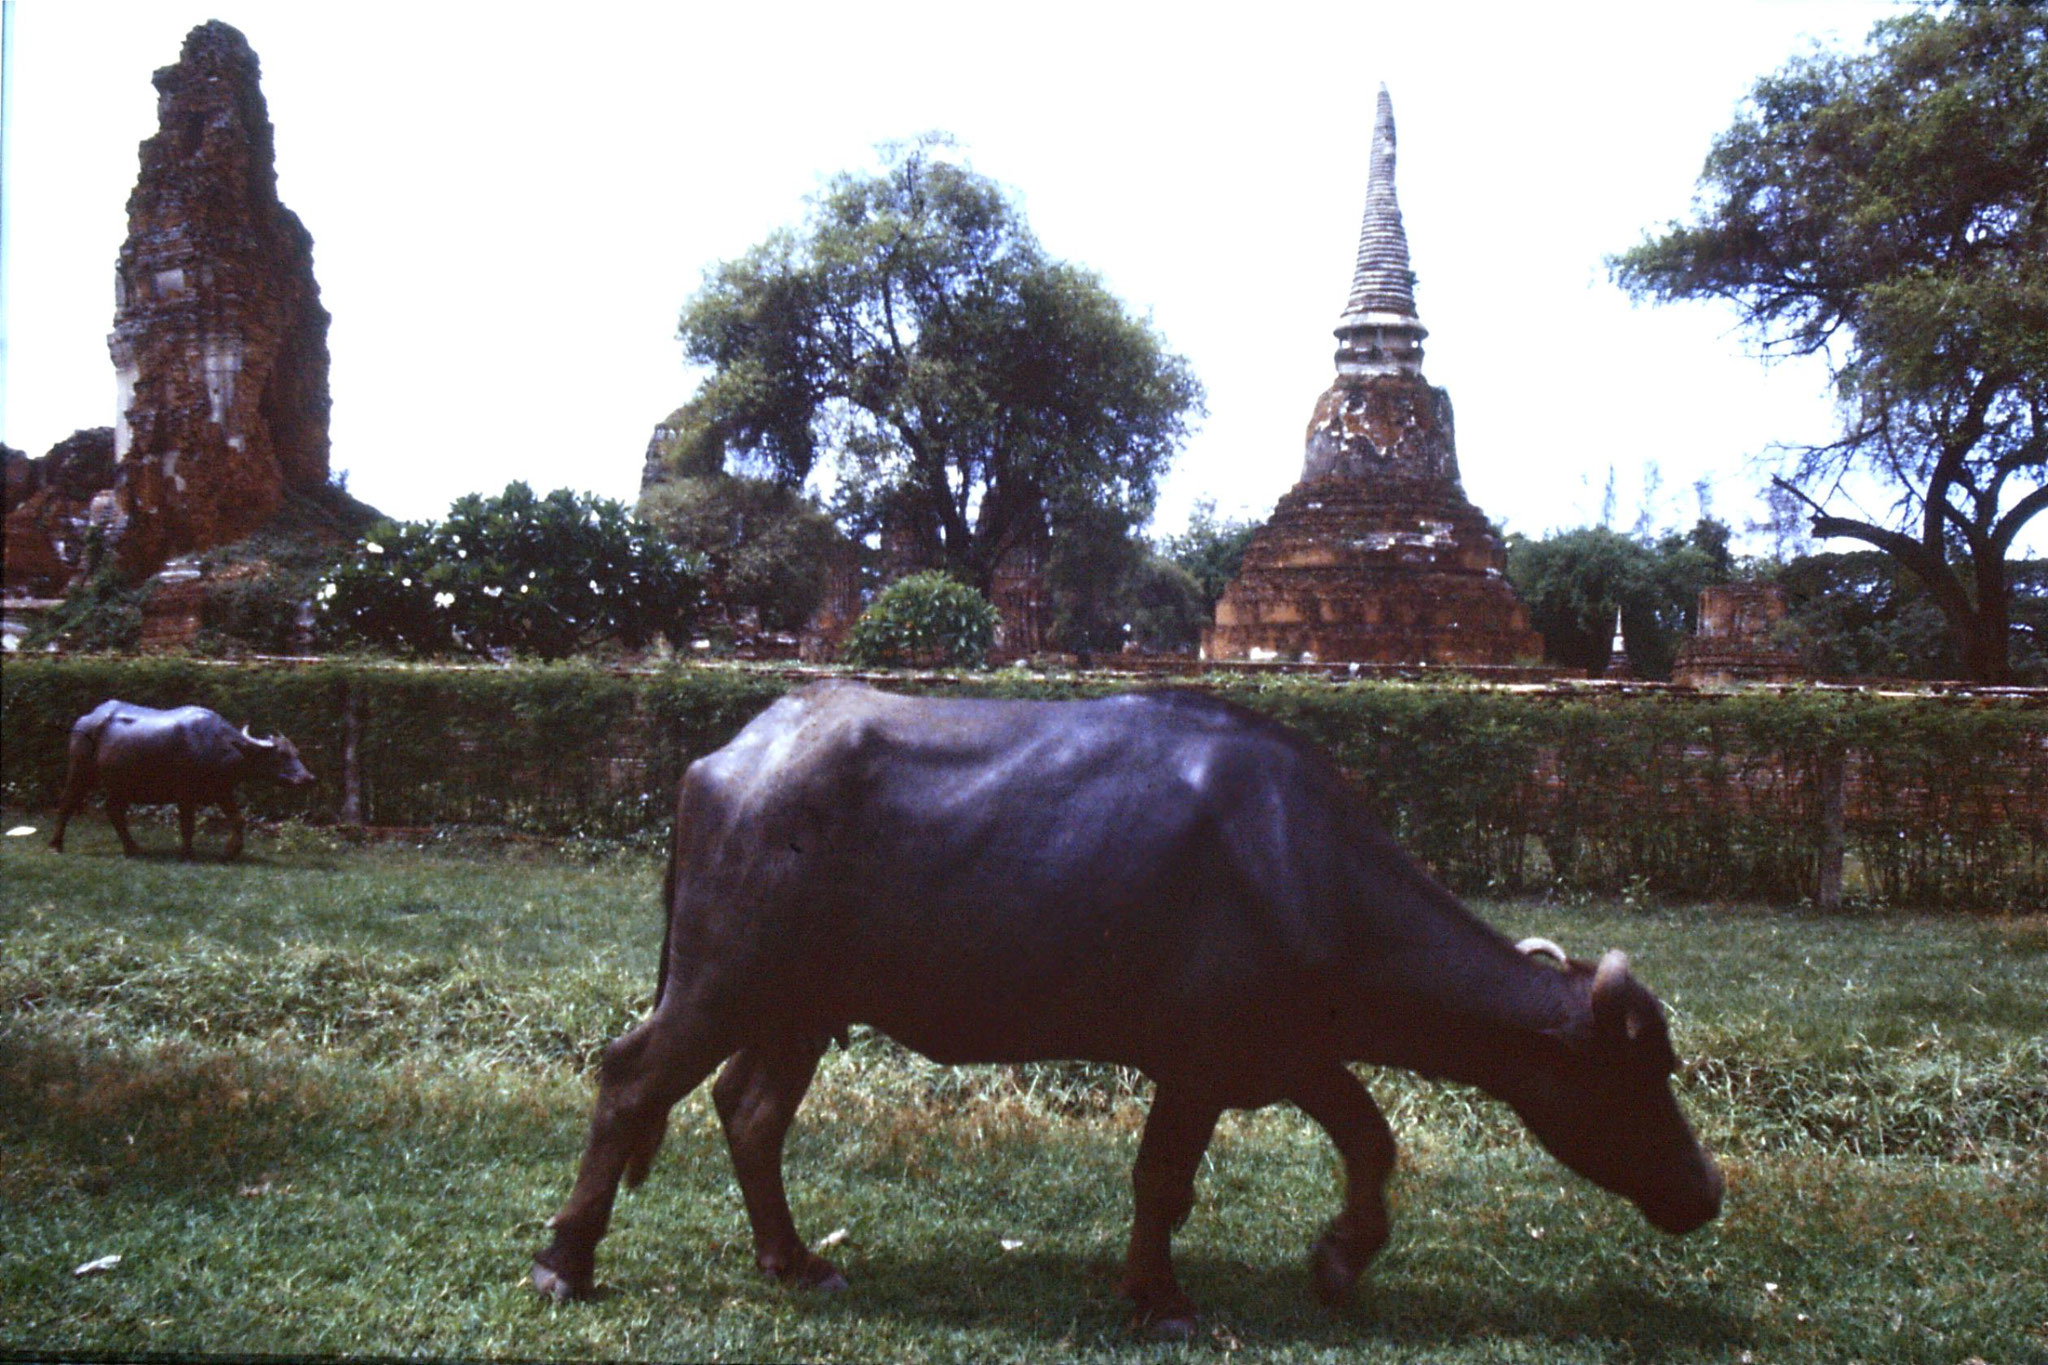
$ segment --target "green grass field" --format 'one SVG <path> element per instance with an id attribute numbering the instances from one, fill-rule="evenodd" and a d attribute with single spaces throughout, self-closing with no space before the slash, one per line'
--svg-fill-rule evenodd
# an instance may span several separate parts
<path id="1" fill-rule="evenodd" d="M 808 1236 L 845 1231 L 833 1254 L 854 1287 L 828 1298 L 784 1291 L 760 1278 L 708 1095 L 686 1100 L 649 1184 L 624 1198 L 599 1260 L 600 1302 L 547 1305 L 525 1288 L 528 1260 L 569 1184 L 588 1112 L 593 1054 L 649 1006 L 658 941 L 659 862 L 644 853 L 467 837 L 417 846 L 357 845 L 299 827 L 254 834 L 242 865 L 179 864 L 169 823 L 137 825 L 150 857 L 124 861 L 97 809 L 75 824 L 66 856 L 38 836 L 0 839 L 0 1199 L 0 1355 L 180 1353 L 546 1358 L 1154 1359 L 1525 1361 L 2048 1361 L 2048 918 L 1834 917 L 1746 907 L 1482 906 L 1510 934 L 1543 933 L 1581 954 L 1619 945 L 1671 1008 L 1688 1108 L 1730 1175 L 1724 1217 L 1690 1238 L 1669 1239 L 1541 1153 L 1498 1104 L 1396 1075 L 1367 1076 L 1402 1139 L 1393 1239 L 1343 1313 L 1326 1313 L 1309 1292 L 1305 1251 L 1336 1205 L 1337 1161 L 1319 1131 L 1286 1108 L 1225 1119 L 1176 1247 L 1184 1284 L 1205 1310 L 1197 1341 L 1176 1348 L 1137 1341 L 1115 1292 L 1144 1087 L 1132 1078 L 1075 1066 L 940 1070 L 869 1036 L 829 1055 L 790 1143 L 791 1201 Z"/>

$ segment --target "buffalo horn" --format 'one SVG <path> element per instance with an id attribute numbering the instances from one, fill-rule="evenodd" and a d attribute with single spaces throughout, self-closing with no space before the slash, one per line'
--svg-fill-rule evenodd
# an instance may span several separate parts
<path id="1" fill-rule="evenodd" d="M 272 748 L 275 744 L 274 738 L 269 740 L 259 739 L 252 735 L 245 723 L 241 731 L 242 737 L 254 745 L 264 748 Z"/>
<path id="2" fill-rule="evenodd" d="M 1551 940 L 1540 937 L 1529 937 L 1518 942 L 1516 946 L 1521 953 L 1534 957 L 1552 959 L 1561 966 L 1568 966 L 1568 956 L 1562 948 Z"/>

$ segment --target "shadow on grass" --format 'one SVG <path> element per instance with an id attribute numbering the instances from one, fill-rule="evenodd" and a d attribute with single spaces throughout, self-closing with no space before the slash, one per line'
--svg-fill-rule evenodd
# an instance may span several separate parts
<path id="1" fill-rule="evenodd" d="M 188 859 L 183 856 L 174 839 L 167 847 L 138 840 L 138 851 L 132 855 L 121 852 L 117 846 L 78 848 L 70 845 L 60 856 L 69 859 L 124 859 L 132 863 L 161 866 L 262 867 L 284 866 L 280 862 L 247 849 L 232 861 L 226 858 L 222 847 L 208 847 L 204 840 L 196 841 L 193 855 Z M 67 834 L 67 845 L 74 843 Z M 304 866 L 294 861 L 292 867 Z"/>
<path id="2" fill-rule="evenodd" d="M 1630 1359 L 1651 1360 L 1728 1356 L 1755 1338 L 1751 1317 L 1696 1296 L 1662 1297 L 1629 1280 L 1606 1281 L 1570 1288 L 1495 1279 L 1424 1282 L 1390 1264 L 1385 1281 L 1368 1274 L 1345 1304 L 1332 1312 L 1311 1293 L 1305 1255 L 1299 1263 L 1258 1265 L 1196 1252 L 1175 1257 L 1179 1278 L 1201 1310 L 1197 1341 L 1253 1351 L 1276 1348 L 1339 1349 L 1376 1342 L 1424 1357 L 1491 1338 L 1583 1347 L 1590 1343 L 1623 1343 Z M 1115 1292 L 1122 1265 L 1107 1260 L 1050 1253 L 947 1259 L 877 1250 L 840 1261 L 853 1285 L 842 1294 L 776 1290 L 799 1315 L 820 1326 L 838 1317 L 869 1322 L 891 1320 L 914 1331 L 976 1333 L 996 1326 L 1028 1338 L 1093 1337 L 1107 1344 L 1142 1341 L 1132 1324 L 1129 1304 Z M 632 1297 L 630 1286 L 604 1290 L 607 1298 Z"/>
<path id="3" fill-rule="evenodd" d="M 95 1195 L 126 1188 L 221 1190 L 252 1182 L 287 1159 L 307 1115 L 306 1082 L 241 1055 L 196 1052 L 177 1043 L 136 1051 L 85 1049 L 0 1029 L 0 1143 L 17 1155 L 0 1176 L 0 1192 L 12 1201 L 64 1185 Z"/>

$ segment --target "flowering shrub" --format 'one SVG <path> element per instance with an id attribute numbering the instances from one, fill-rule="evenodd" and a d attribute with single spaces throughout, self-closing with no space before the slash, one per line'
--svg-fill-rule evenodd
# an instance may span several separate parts
<path id="1" fill-rule="evenodd" d="M 916 665 L 981 666 L 993 641 L 998 612 L 981 593 L 937 570 L 910 575 L 888 586 L 864 611 L 849 632 L 841 650 L 844 661 L 863 666 Z"/>
<path id="2" fill-rule="evenodd" d="M 371 529 L 356 555 L 321 583 L 316 594 L 320 632 L 329 642 L 419 656 L 516 654 L 558 660 L 606 641 L 637 649 L 663 634 L 675 641 L 689 630 L 702 604 L 700 564 L 631 516 L 622 503 L 562 489 L 538 498 L 524 482 L 513 482 L 495 499 L 472 494 L 455 501 L 445 522 L 381 523 Z"/>

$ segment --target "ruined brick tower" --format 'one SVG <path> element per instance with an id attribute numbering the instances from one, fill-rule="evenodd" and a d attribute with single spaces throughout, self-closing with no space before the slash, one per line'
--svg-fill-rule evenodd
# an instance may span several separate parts
<path id="1" fill-rule="evenodd" d="M 1249 545 L 1239 575 L 1222 596 L 1202 642 L 1204 658 L 1457 665 L 1504 665 L 1539 661 L 1543 643 L 1504 576 L 1505 551 L 1483 514 L 1467 500 L 1459 480 L 1450 396 L 1422 377 L 1424 328 L 1417 315 L 1406 239 L 1394 187 L 1395 135 L 1390 98 L 1383 86 L 1378 94 L 1365 213 L 1352 288 L 1337 326 L 1336 380 L 1318 400 L 1308 427 L 1302 477 Z"/>
<path id="2" fill-rule="evenodd" d="M 140 175 L 128 203 L 129 230 L 117 263 L 115 324 L 109 342 L 117 380 L 115 556 L 128 577 L 146 576 L 173 555 L 234 541 L 266 522 L 290 489 L 320 490 L 329 479 L 327 315 L 312 273 L 312 237 L 277 197 L 272 128 L 260 88 L 258 59 L 239 30 L 213 20 L 188 33 L 178 62 L 156 71 L 160 130 L 140 147 Z"/>

